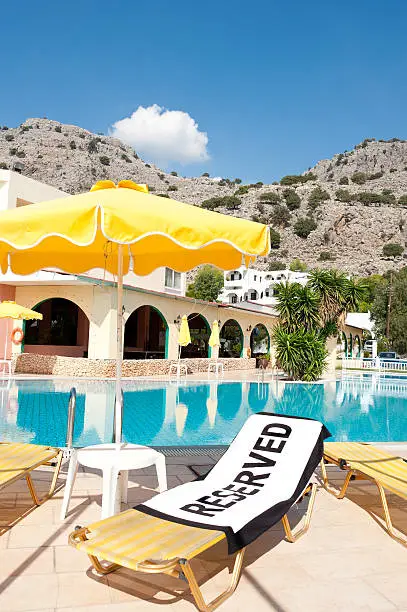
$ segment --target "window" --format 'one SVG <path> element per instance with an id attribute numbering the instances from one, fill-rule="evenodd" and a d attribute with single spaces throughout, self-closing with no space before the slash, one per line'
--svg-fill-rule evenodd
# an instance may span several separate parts
<path id="1" fill-rule="evenodd" d="M 254 301 L 257 300 L 257 293 L 256 291 L 252 291 L 250 294 L 250 300 Z"/>
<path id="2" fill-rule="evenodd" d="M 238 299 L 238 298 L 236 294 L 231 294 L 230 297 L 230 303 L 234 304 L 237 303 Z"/>
<path id="3" fill-rule="evenodd" d="M 165 286 L 169 288 L 178 289 L 182 288 L 181 287 L 181 273 L 175 271 L 169 268 L 165 268 Z"/>
<path id="4" fill-rule="evenodd" d="M 254 281 L 258 280 L 257 279 L 257 275 L 254 275 Z"/>

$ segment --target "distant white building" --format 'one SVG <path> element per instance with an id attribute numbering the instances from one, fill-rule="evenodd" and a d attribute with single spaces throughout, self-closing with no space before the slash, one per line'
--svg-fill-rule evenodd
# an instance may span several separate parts
<path id="1" fill-rule="evenodd" d="M 262 271 L 241 266 L 240 268 L 233 270 L 224 273 L 224 287 L 222 292 L 218 298 L 223 302 L 229 304 L 240 304 L 244 302 L 252 302 L 269 306 L 274 306 L 276 302 L 274 294 L 274 290 L 276 285 L 282 282 L 295 282 L 305 285 L 308 280 L 308 274 L 303 272 L 295 272 L 288 269 L 275 271 Z"/>

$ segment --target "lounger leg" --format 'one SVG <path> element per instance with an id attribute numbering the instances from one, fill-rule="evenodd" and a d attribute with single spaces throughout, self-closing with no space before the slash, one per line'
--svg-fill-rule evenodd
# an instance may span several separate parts
<path id="1" fill-rule="evenodd" d="M 61 451 L 57 457 L 57 463 L 54 472 L 53 477 L 49 491 L 43 498 L 39 498 L 37 494 L 33 483 L 30 474 L 26 474 L 26 479 L 29 490 L 34 503 L 38 506 L 42 504 L 54 494 L 55 489 L 62 461 L 63 455 Z"/>
<path id="2" fill-rule="evenodd" d="M 378 482 L 374 481 L 379 491 L 385 518 L 386 526 L 388 534 L 395 540 L 407 547 L 407 539 L 400 537 L 395 531 L 391 519 L 389 510 L 386 496 L 385 491 L 382 485 Z"/>
<path id="3" fill-rule="evenodd" d="M 294 533 L 291 528 L 287 515 L 282 518 L 282 522 L 286 537 L 289 542 L 293 543 L 299 539 L 303 535 L 307 532 L 309 528 L 314 505 L 316 493 L 317 493 L 317 485 L 318 484 L 314 483 L 308 487 L 305 493 L 311 492 L 307 510 L 305 514 L 303 522 L 303 526 Z"/>
<path id="4" fill-rule="evenodd" d="M 68 471 L 66 480 L 63 500 L 61 508 L 60 517 L 61 521 L 65 519 L 69 506 L 77 473 L 78 467 L 77 453 L 76 449 L 73 449 L 69 462 Z"/>
<path id="5" fill-rule="evenodd" d="M 323 459 L 321 462 L 321 469 L 323 480 L 324 488 L 338 499 L 343 499 L 345 495 L 351 479 L 354 474 L 353 470 L 348 471 L 345 479 L 341 489 L 338 493 L 332 488 L 329 485 L 325 464 Z"/>
<path id="6" fill-rule="evenodd" d="M 159 492 L 163 492 L 167 490 L 167 482 L 166 465 L 165 456 L 161 453 L 157 458 L 155 463 L 157 475 Z"/>
<path id="7" fill-rule="evenodd" d="M 217 608 L 227 599 L 233 594 L 238 584 L 241 573 L 245 548 L 243 548 L 237 553 L 229 587 L 211 602 L 207 604 L 204 599 L 190 564 L 188 560 L 181 558 L 179 562 L 183 573 L 188 582 L 192 595 L 198 608 L 202 612 L 211 612 Z"/>

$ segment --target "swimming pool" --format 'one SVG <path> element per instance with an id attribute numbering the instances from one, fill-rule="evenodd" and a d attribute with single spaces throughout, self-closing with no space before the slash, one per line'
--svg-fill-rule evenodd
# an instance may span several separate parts
<path id="1" fill-rule="evenodd" d="M 229 444 L 249 415 L 262 410 L 317 418 L 324 422 L 336 440 L 387 441 L 407 441 L 407 379 L 369 374 L 318 384 L 287 383 L 272 381 L 268 383 L 246 382 L 185 382 L 177 383 L 123 381 L 124 397 L 123 433 L 126 441 L 154 446 L 221 445 Z M 74 445 L 78 446 L 111 441 L 113 420 L 114 386 L 111 381 L 27 380 L 14 380 L 9 389 L 0 386 L 0 440 L 22 441 L 59 446 L 65 446 L 69 390 L 74 385 L 77 390 L 77 408 L 74 432 Z"/>

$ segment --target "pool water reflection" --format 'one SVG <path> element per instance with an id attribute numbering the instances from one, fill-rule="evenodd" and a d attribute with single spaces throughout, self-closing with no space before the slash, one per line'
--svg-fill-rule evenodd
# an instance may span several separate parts
<path id="1" fill-rule="evenodd" d="M 372 374 L 318 384 L 307 384 L 276 382 L 189 382 L 174 383 L 125 381 L 123 385 L 124 397 L 123 434 L 128 442 L 157 446 L 209 445 L 229 444 L 249 415 L 261 411 L 266 411 L 317 418 L 324 422 L 336 440 L 385 441 L 407 441 L 407 379 Z M 77 390 L 77 405 L 73 445 L 78 446 L 111 441 L 113 417 L 114 387 L 112 381 L 15 380 L 9 388 L 0 382 L 0 440 L 24 441 L 59 446 L 65 446 L 69 389 L 74 385 Z"/>

